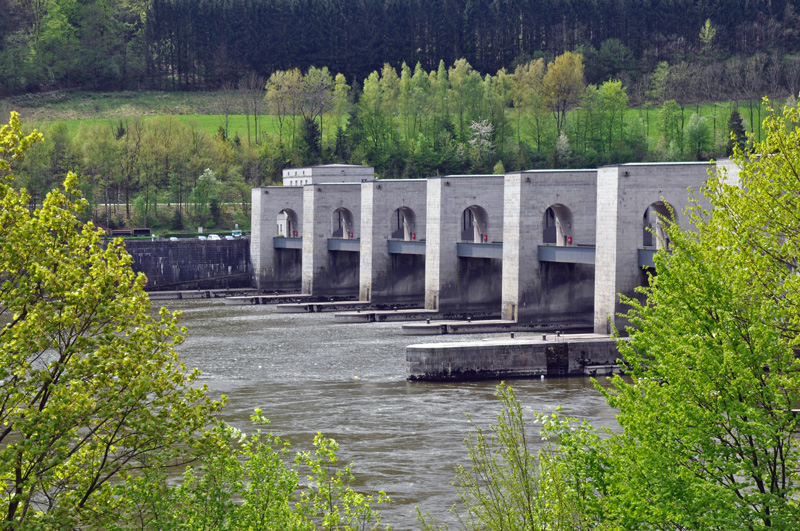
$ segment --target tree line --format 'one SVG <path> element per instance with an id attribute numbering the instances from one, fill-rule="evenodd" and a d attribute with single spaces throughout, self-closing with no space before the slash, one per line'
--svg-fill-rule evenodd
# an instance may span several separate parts
<path id="1" fill-rule="evenodd" d="M 684 65 L 660 64 L 645 92 L 653 106 L 631 110 L 628 89 L 619 80 L 586 85 L 583 55 L 566 51 L 548 63 L 542 57 L 517 66 L 512 73 L 502 69 L 494 75 L 482 75 L 463 58 L 426 72 L 420 63 L 396 69 L 387 64 L 368 75 L 359 86 L 351 86 L 343 74 L 333 74 L 327 67 L 278 71 L 266 79 L 250 74 L 236 86 L 226 85 L 218 95 L 219 127 L 215 135 L 176 117 L 140 118 L 82 124 L 73 135 L 64 123 L 46 126 L 47 143 L 33 146 L 18 170 L 19 182 L 31 192 L 31 202 L 36 205 L 66 171 L 78 171 L 92 217 L 110 228 L 130 224 L 178 229 L 195 225 L 248 224 L 250 187 L 279 183 L 283 169 L 325 163 L 371 164 L 382 178 L 419 178 L 445 174 L 494 173 L 539 168 L 595 167 L 599 165 L 635 161 L 698 160 L 724 156 L 731 150 L 730 131 L 743 144 L 746 128 L 759 135 L 761 104 L 743 106 L 744 116 L 739 114 L 739 104 L 706 106 L 705 112 L 684 92 L 694 74 Z M 234 116 L 246 123 L 242 131 L 230 127 Z"/>
<path id="2" fill-rule="evenodd" d="M 47 142 L 31 146 L 25 159 L 19 163 L 16 184 L 27 189 L 31 206 L 40 205 L 49 190 L 58 185 L 59 177 L 70 170 L 80 174 L 80 189 L 90 204 L 83 217 L 109 228 L 133 225 L 180 230 L 192 226 L 216 227 L 238 225 L 249 228 L 250 218 L 250 189 L 260 178 L 257 153 L 217 138 L 193 125 L 183 124 L 173 117 L 162 117 L 146 120 L 140 117 L 113 122 L 84 124 L 73 134 L 64 123 L 56 123 L 44 130 Z"/>
<path id="3" fill-rule="evenodd" d="M 386 62 L 394 66 L 420 64 L 424 70 L 436 69 L 441 59 L 449 64 L 462 57 L 483 74 L 510 69 L 539 56 L 549 60 L 566 51 L 579 51 L 587 57 L 587 81 L 598 84 L 614 76 L 630 86 L 663 61 L 692 63 L 765 54 L 796 62 L 800 38 L 797 0 L 712 2 L 619 0 L 544 1 L 540 0 L 402 0 L 353 2 L 325 0 L 1 0 L 0 7 L 4 15 L 0 23 L 0 94 L 75 87 L 107 90 L 149 88 L 172 90 L 215 89 L 251 74 L 267 77 L 278 70 L 325 65 L 351 79 L 363 79 Z M 698 33 L 709 23 L 704 38 Z"/>

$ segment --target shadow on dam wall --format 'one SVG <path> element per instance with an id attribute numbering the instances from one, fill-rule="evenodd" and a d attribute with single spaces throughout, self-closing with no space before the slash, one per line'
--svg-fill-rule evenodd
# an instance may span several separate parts
<path id="1" fill-rule="evenodd" d="M 250 238 L 241 238 L 233 240 L 203 240 L 186 238 L 177 241 L 163 240 L 125 240 L 125 247 L 133 259 L 132 267 L 135 271 L 144 273 L 148 279 L 146 291 L 208 289 L 245 288 L 251 286 Z"/>

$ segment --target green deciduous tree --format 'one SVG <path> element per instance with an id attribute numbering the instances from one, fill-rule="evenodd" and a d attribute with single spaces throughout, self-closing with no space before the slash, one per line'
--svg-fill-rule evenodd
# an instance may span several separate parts
<path id="1" fill-rule="evenodd" d="M 577 466 L 580 460 L 576 457 L 568 458 L 562 449 L 576 450 L 597 444 L 599 439 L 589 427 L 576 425 L 572 419 L 564 419 L 555 414 L 549 415 L 535 414 L 534 421 L 542 424 L 541 436 L 559 443 L 542 448 L 539 437 L 531 433 L 523 414 L 523 408 L 512 389 L 501 382 L 496 391 L 501 407 L 497 420 L 487 431 L 473 422 L 473 430 L 465 441 L 470 462 L 468 466 L 456 466 L 456 485 L 460 502 L 453 510 L 458 516 L 464 530 L 551 530 L 576 531 L 592 528 L 585 501 L 590 492 L 580 479 L 585 473 Z M 419 514 L 418 519 L 426 531 L 446 529 L 426 514 Z"/>
<path id="2" fill-rule="evenodd" d="M 217 175 L 213 170 L 206 168 L 202 174 L 197 178 L 197 181 L 190 195 L 190 200 L 193 204 L 195 208 L 195 215 L 200 222 L 209 227 L 214 227 L 219 221 L 219 216 L 220 200 L 222 192 L 222 187 Z"/>
<path id="3" fill-rule="evenodd" d="M 265 98 L 270 111 L 277 119 L 278 124 L 279 142 L 283 143 L 283 128 L 287 117 L 291 122 L 291 142 L 294 143 L 295 125 L 296 119 L 300 112 L 303 96 L 303 76 L 299 69 L 295 69 L 287 71 L 278 71 L 272 74 L 267 82 Z"/>
<path id="4" fill-rule="evenodd" d="M 311 66 L 303 78 L 302 87 L 301 110 L 306 122 L 313 121 L 319 121 L 320 138 L 323 131 L 323 126 L 322 121 L 324 114 L 330 111 L 335 98 L 334 87 L 334 79 L 331 75 L 327 67 L 318 68 Z"/>
<path id="5" fill-rule="evenodd" d="M 476 111 L 480 103 L 483 92 L 481 75 L 473 69 L 467 60 L 462 58 L 455 61 L 453 66 L 448 71 L 448 77 L 450 85 L 450 94 L 453 112 L 458 118 L 458 140 L 466 140 L 469 135 L 469 128 L 471 121 L 477 117 Z"/>
<path id="6" fill-rule="evenodd" d="M 659 112 L 658 123 L 660 135 L 660 140 L 668 157 L 673 158 L 683 154 L 683 131 L 681 123 L 681 110 L 679 105 L 673 100 L 667 100 L 662 106 Z"/>
<path id="7" fill-rule="evenodd" d="M 795 270 L 800 256 L 800 224 L 796 215 L 800 180 L 797 167 L 800 162 L 800 113 L 796 107 L 770 115 L 764 123 L 768 137 L 747 155 L 737 147 L 732 158 L 739 167 L 738 183 L 727 180 L 724 171 L 712 176 L 705 192 L 714 212 L 709 212 L 697 205 L 688 211 L 697 229 L 685 232 L 674 225 L 668 230 L 673 254 L 659 253 L 656 259 L 657 274 L 642 292 L 647 302 L 629 300 L 630 340 L 619 345 L 632 379 L 615 378 L 607 397 L 610 405 L 621 410 L 618 417 L 624 431 L 609 447 L 613 465 L 606 470 L 617 506 L 626 508 L 616 516 L 627 527 L 670 529 L 797 529 L 800 524 L 799 487 L 800 451 L 796 437 L 800 422 L 792 410 L 800 403 L 800 361 L 796 356 L 800 334 L 800 280 Z"/>
<path id="8" fill-rule="evenodd" d="M 318 529 L 329 531 L 364 531 L 381 529 L 381 516 L 371 505 L 390 502 L 383 493 L 374 496 L 357 493 L 349 485 L 354 480 L 349 467 L 340 465 L 337 458 L 338 443 L 319 434 L 314 439 L 314 451 L 297 453 L 292 460 L 288 443 L 262 429 L 268 422 L 257 409 L 251 420 L 258 428 L 249 436 L 225 424 L 215 431 L 219 445 L 186 471 L 180 485 L 171 485 L 163 469 L 153 469 L 129 482 L 129 497 L 133 502 L 126 507 L 126 513 L 111 529 L 117 531 L 136 529 L 147 531 L 171 530 L 176 531 L 216 530 L 310 531 Z"/>
<path id="9" fill-rule="evenodd" d="M 336 118 L 335 124 L 337 128 L 341 127 L 346 119 L 351 105 L 350 96 L 351 87 L 347 84 L 345 76 L 340 73 L 335 76 L 334 85 L 334 95 L 332 105 L 333 113 Z"/>
<path id="10" fill-rule="evenodd" d="M 685 135 L 687 150 L 691 153 L 695 160 L 702 160 L 704 155 L 710 152 L 713 145 L 713 141 L 711 125 L 706 117 L 701 117 L 696 114 L 692 114 L 685 128 Z"/>
<path id="11" fill-rule="evenodd" d="M 566 123 L 566 111 L 579 102 L 585 88 L 584 77 L 584 68 L 582 55 L 570 52 L 566 52 L 556 58 L 553 62 L 548 63 L 547 70 L 543 79 L 543 91 L 545 102 L 554 114 L 557 131 L 563 131 Z"/>
<path id="12" fill-rule="evenodd" d="M 26 191 L 15 191 L 13 168 L 28 146 L 39 139 L 38 132 L 23 137 L 17 116 L 12 114 L 10 123 L 0 129 L 0 310 L 3 321 L 0 331 L 0 514 L 3 530 L 71 529 L 103 524 L 125 501 L 121 476 L 147 466 L 154 458 L 166 463 L 191 453 L 197 433 L 208 425 L 220 404 L 209 401 L 203 389 L 194 385 L 197 373 L 187 373 L 174 348 L 184 339 L 174 315 L 162 310 L 157 317 L 151 316 L 143 276 L 132 273 L 131 260 L 120 241 L 102 245 L 100 231 L 75 219 L 87 204 L 78 192 L 75 174 L 67 175 L 63 190 L 50 192 L 41 208 L 30 212 Z"/>
<path id="13" fill-rule="evenodd" d="M 599 87 L 588 85 L 584 98 L 584 112 L 587 122 L 586 126 L 589 142 L 597 152 L 602 161 L 608 162 L 612 160 L 622 151 L 624 139 L 624 119 L 627 108 L 628 98 L 625 90 L 620 81 L 606 81 Z"/>
<path id="14" fill-rule="evenodd" d="M 714 39 L 716 35 L 716 29 L 712 24 L 710 19 L 706 19 L 705 23 L 701 28 L 699 35 L 702 47 L 704 53 L 709 53 L 712 48 Z"/>
<path id="15" fill-rule="evenodd" d="M 512 88 L 512 100 L 517 120 L 517 143 L 522 144 L 521 130 L 524 119 L 528 124 L 536 144 L 537 151 L 541 152 L 547 111 L 543 94 L 543 80 L 545 72 L 545 65 L 544 60 L 540 58 L 519 66 L 515 69 Z"/>
<path id="16" fill-rule="evenodd" d="M 652 103 L 657 104 L 662 102 L 668 97 L 667 84 L 670 71 L 670 65 L 665 61 L 660 61 L 650 76 L 650 87 L 647 93 L 647 99 Z"/>

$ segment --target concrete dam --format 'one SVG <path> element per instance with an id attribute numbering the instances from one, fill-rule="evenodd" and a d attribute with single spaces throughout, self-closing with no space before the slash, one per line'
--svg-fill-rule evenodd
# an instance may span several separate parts
<path id="1" fill-rule="evenodd" d="M 665 218 L 681 225 L 691 189 L 698 190 L 708 177 L 709 163 L 640 163 L 609 166 L 590 170 L 536 170 L 497 175 L 450 175 L 418 180 L 375 179 L 371 166 L 329 165 L 284 170 L 284 185 L 253 188 L 251 254 L 254 287 L 267 291 L 299 293 L 317 299 L 348 297 L 373 305 L 416 305 L 433 315 L 467 318 L 493 317 L 546 330 L 585 328 L 600 334 L 610 334 L 612 324 L 624 325 L 616 315 L 623 310 L 617 294 L 635 296 L 635 288 L 645 283 L 657 249 L 670 247 L 662 227 Z"/>
<path id="2" fill-rule="evenodd" d="M 448 175 L 419 180 L 376 179 L 371 166 L 329 165 L 284 170 L 283 185 L 253 188 L 251 254 L 254 286 L 260 290 L 293 293 L 310 301 L 339 300 L 330 310 L 352 310 L 335 316 L 345 322 L 422 320 L 404 327 L 404 333 L 423 334 L 511 331 L 511 339 L 469 344 L 426 344 L 407 347 L 407 377 L 411 380 L 453 380 L 556 375 L 601 374 L 618 361 L 611 329 L 625 330 L 619 294 L 636 298 L 636 288 L 645 284 L 654 270 L 653 255 L 661 249 L 670 250 L 664 223 L 684 224 L 691 190 L 699 191 L 714 168 L 707 162 L 691 163 L 631 163 L 584 170 L 535 170 L 496 175 Z M 514 339 L 514 331 L 558 331 L 594 332 L 588 336 L 563 336 L 559 333 Z M 727 160 L 720 162 L 734 182 L 739 172 Z M 305 311 L 321 311 L 327 304 L 319 301 L 321 309 L 308 305 Z M 700 206 L 710 207 L 698 191 Z M 461 319 L 457 322 L 434 321 L 443 319 Z"/>

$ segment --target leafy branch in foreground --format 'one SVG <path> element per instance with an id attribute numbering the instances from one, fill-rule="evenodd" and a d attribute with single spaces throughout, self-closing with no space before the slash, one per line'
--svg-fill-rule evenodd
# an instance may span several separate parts
<path id="1" fill-rule="evenodd" d="M 668 229 L 673 253 L 659 253 L 650 286 L 641 290 L 647 301 L 629 300 L 630 339 L 619 343 L 622 355 L 631 367 L 630 379 L 614 378 L 613 388 L 605 393 L 610 406 L 620 409 L 619 421 L 625 431 L 609 446 L 616 465 L 610 477 L 619 522 L 627 528 L 650 526 L 666 529 L 797 529 L 800 523 L 798 474 L 800 470 L 800 453 L 797 442 L 798 419 L 793 411 L 800 403 L 800 362 L 796 356 L 800 326 L 800 279 L 795 268 L 800 257 L 800 217 L 798 213 L 800 138 L 798 108 L 792 107 L 779 114 L 773 111 L 763 124 L 768 136 L 748 153 L 735 146 L 733 159 L 739 170 L 737 183 L 720 168 L 712 174 L 704 193 L 714 210 L 707 211 L 697 203 L 687 211 L 697 230 Z"/>
<path id="2" fill-rule="evenodd" d="M 589 498 L 581 478 L 587 474 L 578 464 L 580 453 L 597 444 L 599 437 L 589 426 L 555 414 L 549 415 L 535 414 L 535 421 L 542 424 L 541 437 L 532 437 L 523 417 L 523 409 L 512 388 L 501 383 L 495 392 L 502 406 L 496 424 L 490 426 L 488 432 L 473 422 L 473 430 L 465 441 L 471 466 L 457 466 L 455 486 L 458 492 L 459 504 L 452 510 L 459 520 L 461 530 L 578 530 L 591 528 L 587 502 Z M 429 515 L 420 513 L 418 508 L 418 520 L 424 529 L 430 531 L 448 529 L 448 525 L 440 525 Z M 543 448 L 539 440 L 545 441 Z"/>
<path id="3" fill-rule="evenodd" d="M 191 456 L 199 440 L 196 435 L 210 425 L 221 404 L 208 399 L 204 388 L 194 386 L 198 372 L 187 372 L 174 348 L 183 341 L 184 331 L 177 326 L 177 315 L 164 311 L 152 318 L 143 275 L 135 275 L 130 267 L 131 259 L 119 240 L 102 247 L 101 232 L 90 223 L 82 225 L 76 217 L 86 205 L 77 188 L 76 175 L 68 173 L 62 190 L 51 191 L 41 208 L 29 212 L 27 192 L 14 190 L 13 165 L 23 156 L 27 147 L 41 138 L 38 132 L 23 136 L 17 114 L 12 114 L 9 124 L 0 128 L 0 319 L 0 460 L 0 516 L 3 530 L 16 530 L 102 526 L 125 502 L 117 480 L 129 471 L 145 469 L 153 459 L 172 463 Z"/>
<path id="4" fill-rule="evenodd" d="M 129 482 L 129 498 L 135 502 L 128 509 L 129 519 L 120 519 L 110 530 L 138 529 L 145 531 L 168 529 L 176 531 L 217 530 L 311 531 L 317 529 L 328 531 L 361 531 L 381 529 L 381 516 L 370 505 L 386 503 L 390 500 L 382 492 L 376 497 L 359 493 L 347 486 L 353 478 L 349 467 L 337 467 L 337 443 L 318 434 L 314 440 L 315 451 L 297 453 L 292 462 L 288 443 L 258 428 L 252 435 L 245 435 L 231 426 L 221 425 L 215 432 L 219 444 L 185 472 L 179 485 L 170 485 L 164 467 L 154 468 Z M 267 425 L 267 421 L 258 409 L 252 417 L 254 425 Z M 300 470 L 308 470 L 305 482 L 301 482 Z"/>

